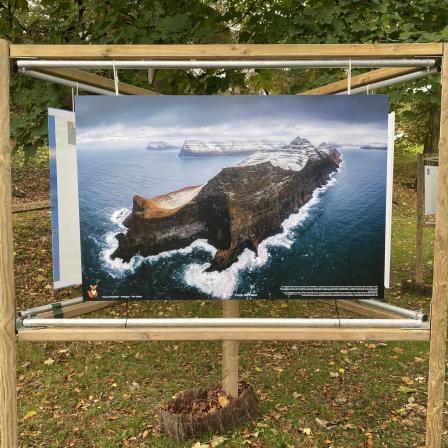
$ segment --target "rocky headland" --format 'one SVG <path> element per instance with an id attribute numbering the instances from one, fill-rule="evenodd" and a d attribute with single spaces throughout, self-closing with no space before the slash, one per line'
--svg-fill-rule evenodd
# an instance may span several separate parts
<path id="1" fill-rule="evenodd" d="M 269 236 L 282 231 L 282 222 L 293 213 L 297 213 L 301 207 L 310 200 L 314 191 L 328 182 L 330 175 L 337 170 L 341 161 L 341 154 L 332 144 L 324 143 L 315 148 L 307 139 L 297 137 L 291 143 L 276 150 L 256 152 L 237 165 L 223 169 L 204 185 L 192 186 L 148 199 L 137 195 L 133 197 L 133 209 L 126 221 L 127 232 L 116 235 L 118 246 L 111 258 L 120 258 L 127 262 L 136 254 L 147 256 L 186 247 L 198 239 L 205 239 L 218 249 L 208 271 L 223 270 L 230 266 L 246 248 L 256 252 L 259 243 Z"/>

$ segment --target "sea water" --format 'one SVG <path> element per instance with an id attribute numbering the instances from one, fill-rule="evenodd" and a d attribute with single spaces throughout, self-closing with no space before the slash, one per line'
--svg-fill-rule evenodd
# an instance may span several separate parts
<path id="1" fill-rule="evenodd" d="M 257 255 L 247 248 L 232 266 L 221 272 L 205 272 L 216 251 L 206 240 L 197 240 L 188 247 L 148 257 L 136 255 L 128 264 L 119 259 L 112 260 L 111 255 L 118 245 L 115 235 L 126 230 L 123 221 L 132 209 L 132 199 L 135 193 L 147 198 L 189 186 L 204 184 L 224 167 L 235 165 L 247 156 L 195 158 L 179 158 L 177 150 L 148 151 L 144 149 L 126 148 L 118 150 L 81 148 L 78 152 L 78 167 L 82 260 L 84 287 L 95 282 L 103 295 L 133 296 L 151 299 L 177 299 L 237 297 L 274 299 L 285 297 L 280 288 L 285 285 L 334 286 L 360 285 L 367 286 L 383 284 L 386 168 L 386 150 L 341 149 L 343 163 L 327 184 L 315 191 L 311 200 L 302 208 L 283 222 L 283 232 L 268 238 L 259 245 Z"/>

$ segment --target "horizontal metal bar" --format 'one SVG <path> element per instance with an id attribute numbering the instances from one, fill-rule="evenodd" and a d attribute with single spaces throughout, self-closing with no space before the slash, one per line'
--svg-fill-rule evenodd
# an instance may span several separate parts
<path id="1" fill-rule="evenodd" d="M 39 71 L 29 70 L 24 68 L 20 68 L 18 72 L 23 75 L 37 79 L 58 84 L 77 89 L 87 92 L 102 95 L 115 95 L 115 91 L 108 90 L 69 80 L 46 74 L 38 72 Z"/>
<path id="2" fill-rule="evenodd" d="M 22 59 L 16 61 L 17 67 L 30 69 L 47 68 L 68 68 L 91 69 L 109 69 L 115 67 L 119 69 L 202 69 L 213 68 L 236 69 L 266 68 L 347 68 L 351 64 L 351 68 L 392 67 L 432 67 L 436 65 L 436 59 L 432 58 L 417 59 L 407 58 L 405 59 L 374 59 L 370 60 L 356 59 L 331 59 L 309 60 L 302 59 L 280 60 L 119 60 L 115 61 L 105 60 L 56 60 Z"/>
<path id="3" fill-rule="evenodd" d="M 74 298 L 52 304 L 48 304 L 35 307 L 22 311 L 18 311 L 18 316 L 21 318 L 27 318 L 44 312 L 51 311 L 56 306 L 63 308 L 70 306 L 76 305 L 84 302 L 83 296 Z"/>
<path id="4" fill-rule="evenodd" d="M 414 319 L 422 321 L 427 321 L 429 317 L 425 313 L 418 311 L 409 310 L 401 307 L 384 302 L 378 300 L 366 299 L 358 299 L 357 302 L 368 305 L 370 307 L 385 310 L 407 318 Z"/>
<path id="5" fill-rule="evenodd" d="M 408 81 L 430 76 L 439 73 L 439 70 L 436 66 L 427 70 L 423 70 L 403 75 L 398 76 L 390 79 L 369 84 L 351 89 L 351 94 L 355 94 L 364 93 L 389 86 Z M 347 95 L 347 90 L 342 92 L 336 93 L 336 95 Z"/>
<path id="6" fill-rule="evenodd" d="M 340 327 L 353 328 L 371 327 L 384 328 L 411 328 L 424 329 L 429 328 L 427 323 L 412 319 L 344 319 L 322 318 L 162 318 L 120 318 L 112 319 L 108 318 L 102 319 L 44 319 L 37 318 L 23 320 L 23 327 L 84 327 L 131 328 L 145 327 L 158 328 L 195 328 L 199 327 L 210 328 L 230 327 L 237 328 L 259 327 L 276 328 L 309 328 L 313 327 L 328 328 L 336 328 Z"/>

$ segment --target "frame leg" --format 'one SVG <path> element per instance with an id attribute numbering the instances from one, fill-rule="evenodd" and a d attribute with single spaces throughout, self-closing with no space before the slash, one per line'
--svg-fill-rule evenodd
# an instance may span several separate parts
<path id="1" fill-rule="evenodd" d="M 222 377 L 222 387 L 225 392 L 235 398 L 238 397 L 238 370 L 239 362 L 238 357 L 239 345 L 238 341 L 224 340 L 223 343 Z M 223 300 L 223 317 L 239 317 L 239 302 L 236 300 Z"/>
<path id="2" fill-rule="evenodd" d="M 433 288 L 431 322 L 430 356 L 429 363 L 426 445 L 427 448 L 441 448 L 441 443 L 443 416 L 446 349 L 448 298 L 448 44 L 444 44 L 442 67 L 442 84 L 439 159 L 436 226 L 435 235 Z"/>
<path id="3" fill-rule="evenodd" d="M 17 427 L 16 381 L 15 315 L 12 224 L 10 157 L 10 137 L 9 82 L 9 43 L 5 40 L 0 40 L 0 436 L 2 448 L 17 448 L 18 444 Z"/>
<path id="4" fill-rule="evenodd" d="M 423 155 L 419 154 L 417 164 L 417 221 L 416 244 L 416 260 L 415 279 L 415 283 L 419 284 L 423 284 L 423 261 L 424 239 L 424 172 Z"/>

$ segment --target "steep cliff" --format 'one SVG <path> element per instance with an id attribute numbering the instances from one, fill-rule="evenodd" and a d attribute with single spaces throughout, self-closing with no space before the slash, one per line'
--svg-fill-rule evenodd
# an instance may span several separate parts
<path id="1" fill-rule="evenodd" d="M 281 231 L 281 224 L 290 215 L 297 212 L 311 197 L 315 189 L 325 184 L 341 162 L 341 154 L 331 145 L 325 143 L 316 148 L 307 140 L 298 137 L 279 150 L 258 152 L 251 155 L 238 165 L 224 169 L 202 186 L 189 187 L 150 199 L 134 196 L 133 210 L 126 222 L 128 232 L 117 235 L 119 245 L 112 257 L 129 261 L 136 253 L 146 256 L 187 246 L 197 239 L 205 239 L 218 249 L 209 270 L 223 270 L 232 264 L 246 247 L 256 252 L 259 243 L 267 237 Z"/>

